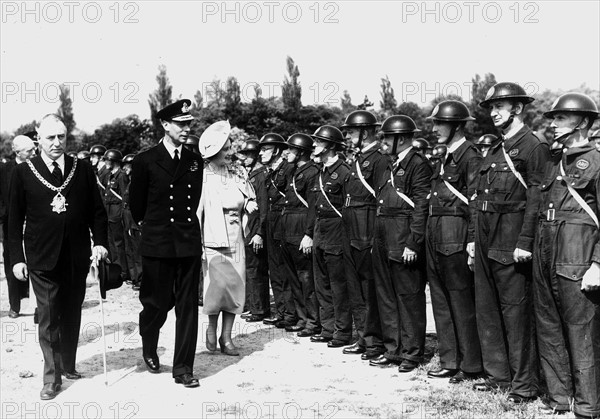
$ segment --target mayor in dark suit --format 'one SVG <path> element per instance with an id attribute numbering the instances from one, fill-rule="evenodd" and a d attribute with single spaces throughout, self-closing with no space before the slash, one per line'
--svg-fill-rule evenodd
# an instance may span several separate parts
<path id="1" fill-rule="evenodd" d="M 52 399 L 61 388 L 61 374 L 70 379 L 82 378 L 75 368 L 81 316 L 81 310 L 86 288 L 86 278 L 90 265 L 90 256 L 97 260 L 105 258 L 107 254 L 107 218 L 92 168 L 88 163 L 74 159 L 64 154 L 66 145 L 66 127 L 58 115 L 50 114 L 42 118 L 38 131 L 41 154 L 17 166 L 11 179 L 8 228 L 10 257 L 15 277 L 21 280 L 30 278 L 37 301 L 39 320 L 39 340 L 44 359 L 43 388 L 40 395 L 42 400 Z M 90 230 L 93 241 L 93 249 L 90 240 Z"/>
<path id="2" fill-rule="evenodd" d="M 160 329 L 166 320 L 168 312 L 175 306 L 176 320 L 176 334 L 172 373 L 176 383 L 189 387 L 198 387 L 200 382 L 192 375 L 198 332 L 198 292 L 201 263 L 201 233 L 196 211 L 199 204 L 202 186 L 203 164 L 200 156 L 182 147 L 190 132 L 190 124 L 193 118 L 189 112 L 190 100 L 184 99 L 167 106 L 156 114 L 166 132 L 159 144 L 137 155 L 132 163 L 129 203 L 133 218 L 141 227 L 142 280 L 139 297 L 143 307 L 138 320 L 143 347 L 143 358 L 150 372 L 159 372 L 160 366 L 157 351 Z"/>

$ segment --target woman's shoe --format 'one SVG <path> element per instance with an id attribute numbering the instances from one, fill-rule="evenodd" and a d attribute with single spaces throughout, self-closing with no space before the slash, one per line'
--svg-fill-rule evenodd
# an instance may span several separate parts
<path id="1" fill-rule="evenodd" d="M 209 351 L 214 352 L 217 350 L 216 333 L 215 331 L 214 335 L 214 340 L 212 343 L 209 337 L 210 336 L 209 331 L 207 328 L 206 335 L 206 347 Z"/>
<path id="2" fill-rule="evenodd" d="M 239 352 L 232 342 L 229 342 L 225 343 L 222 338 L 222 337 L 219 338 L 219 342 L 220 348 L 222 353 L 229 356 L 240 356 Z"/>

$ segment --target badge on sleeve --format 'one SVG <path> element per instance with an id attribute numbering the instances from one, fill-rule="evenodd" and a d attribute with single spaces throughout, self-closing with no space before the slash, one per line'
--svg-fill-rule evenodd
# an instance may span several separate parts
<path id="1" fill-rule="evenodd" d="M 330 177 L 331 179 L 335 180 L 339 177 L 338 176 L 337 172 L 333 172 Z"/>
<path id="2" fill-rule="evenodd" d="M 581 159 L 576 162 L 576 167 L 579 169 L 584 170 L 588 168 L 589 167 L 589 163 L 587 160 Z"/>
<path id="3" fill-rule="evenodd" d="M 508 154 L 509 154 L 509 156 L 514 158 L 515 157 L 519 154 L 519 150 L 517 149 L 511 149 Z"/>
<path id="4" fill-rule="evenodd" d="M 295 178 L 299 180 L 303 178 L 303 173 L 301 173 Z"/>
<path id="5" fill-rule="evenodd" d="M 370 165 L 370 161 L 366 160 L 365 160 L 362 165 L 363 168 L 366 168 Z"/>
<path id="6" fill-rule="evenodd" d="M 398 176 L 403 176 L 405 173 L 404 168 L 403 170 L 402 168 L 398 170 L 397 173 Z"/>

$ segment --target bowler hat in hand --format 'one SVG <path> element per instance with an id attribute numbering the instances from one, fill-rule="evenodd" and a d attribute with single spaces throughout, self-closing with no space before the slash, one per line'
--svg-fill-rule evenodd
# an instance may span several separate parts
<path id="1" fill-rule="evenodd" d="M 99 282 L 100 292 L 102 299 L 106 299 L 106 291 L 119 288 L 123 283 L 123 279 L 121 276 L 121 266 L 115 263 L 110 263 L 105 260 L 98 261 L 98 278 Z"/>

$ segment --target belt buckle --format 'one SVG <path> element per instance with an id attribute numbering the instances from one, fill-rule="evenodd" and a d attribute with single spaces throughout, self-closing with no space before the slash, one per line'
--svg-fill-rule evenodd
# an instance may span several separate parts
<path id="1" fill-rule="evenodd" d="M 349 206 L 351 201 L 351 197 L 347 197 L 345 200 L 344 206 L 348 207 Z"/>
<path id="2" fill-rule="evenodd" d="M 554 221 L 555 217 L 555 209 L 548 209 L 547 212 L 547 221 Z"/>
<path id="3" fill-rule="evenodd" d="M 487 211 L 488 205 L 488 201 L 483 201 L 482 204 L 482 211 Z"/>

